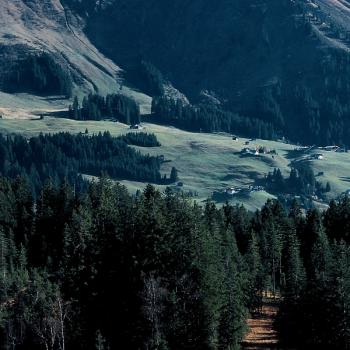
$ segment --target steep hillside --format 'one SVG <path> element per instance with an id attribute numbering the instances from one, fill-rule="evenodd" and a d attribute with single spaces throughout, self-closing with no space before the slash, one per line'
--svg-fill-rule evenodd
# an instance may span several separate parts
<path id="1" fill-rule="evenodd" d="M 164 94 L 187 101 L 173 86 L 180 90 L 194 103 L 215 104 L 219 109 L 233 111 L 258 126 L 257 120 L 268 129 L 271 138 L 285 138 L 306 144 L 336 144 L 350 146 L 350 2 L 345 0 L 219 0 L 214 2 L 198 0 L 189 1 L 93 0 L 18 0 L 10 1 L 0 0 L 0 89 L 6 94 L 0 94 L 0 112 L 5 115 L 16 115 L 15 99 L 23 101 L 22 95 L 10 99 L 6 93 L 28 93 L 38 95 L 81 95 L 90 91 L 102 94 L 119 91 L 132 96 L 140 103 L 144 113 L 150 113 L 151 99 L 148 95 Z M 30 97 L 26 101 L 36 101 L 34 105 L 29 104 L 30 114 L 36 114 L 43 100 Z M 62 99 L 49 99 L 52 111 L 62 109 Z M 194 125 L 191 130 L 201 130 Z M 47 110 L 47 98 L 43 107 Z"/>
<path id="2" fill-rule="evenodd" d="M 121 85 L 125 85 L 121 76 L 122 71 L 118 66 L 98 51 L 81 30 L 83 22 L 69 10 L 64 8 L 59 0 L 0 0 L 0 89 L 5 92 L 14 93 L 28 93 L 36 95 L 78 95 L 94 92 L 102 94 L 120 90 Z M 0 94 L 0 106 L 5 116 L 16 116 L 16 104 L 7 94 Z M 123 86 L 122 91 L 127 95 L 132 95 L 147 109 L 150 104 L 150 99 L 146 96 Z M 35 99 L 35 105 L 28 103 L 29 114 L 41 106 L 41 99 Z M 62 102 L 56 104 L 51 100 L 52 109 L 62 108 Z M 21 95 L 14 100 L 23 101 Z M 42 105 L 44 110 L 48 109 L 46 105 Z"/>
<path id="3" fill-rule="evenodd" d="M 321 10 L 325 10 L 329 14 L 331 18 L 343 26 L 348 30 L 350 29 L 350 23 L 349 19 L 350 13 L 350 2 L 346 0 L 316 0 L 315 3 L 318 4 L 321 8 Z"/>
<path id="4" fill-rule="evenodd" d="M 308 0 L 255 0 L 181 1 L 131 0 L 89 1 L 65 0 L 66 4 L 87 17 L 87 26 L 85 31 L 90 39 L 99 49 L 129 72 L 136 68 L 140 59 L 150 62 L 156 67 L 178 88 L 195 102 L 199 100 L 203 90 L 213 92 L 221 100 L 223 108 L 233 110 L 245 116 L 254 116 L 272 124 L 276 134 L 304 143 L 339 144 L 349 144 L 350 129 L 349 110 L 350 79 L 348 43 L 342 39 L 347 35 L 348 2 L 344 0 L 319 0 L 312 2 Z"/>

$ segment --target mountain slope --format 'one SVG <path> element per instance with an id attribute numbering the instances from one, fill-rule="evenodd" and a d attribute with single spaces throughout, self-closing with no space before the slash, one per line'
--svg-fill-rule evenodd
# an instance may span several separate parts
<path id="1" fill-rule="evenodd" d="M 344 0 L 316 0 L 316 4 L 320 5 L 322 9 L 329 14 L 332 19 L 336 21 L 343 26 L 348 30 L 350 29 L 350 23 L 349 19 L 350 15 L 350 4 L 348 1 Z"/>
<path id="2" fill-rule="evenodd" d="M 50 88 L 57 93 L 70 90 L 68 82 L 72 81 L 73 95 L 81 95 L 90 91 L 102 94 L 119 91 L 132 96 L 140 103 L 144 114 L 150 111 L 151 98 L 129 87 L 125 80 L 129 81 L 140 90 L 155 95 L 145 83 L 144 72 L 140 71 L 140 63 L 146 62 L 155 76 L 150 78 L 163 76 L 168 85 L 167 92 L 175 97 L 181 96 L 171 84 L 184 93 L 194 103 L 200 103 L 205 96 L 206 103 L 219 102 L 220 108 L 237 113 L 244 117 L 259 119 L 269 126 L 275 138 L 285 137 L 293 141 L 305 143 L 350 145 L 350 59 L 349 2 L 345 0 L 219 0 L 215 2 L 206 1 L 138 0 L 44 0 L 16 0 L 12 1 L 0 0 L 0 89 L 6 92 L 29 92 L 8 89 L 9 84 L 1 80 L 9 72 L 13 72 L 10 82 L 16 81 L 16 73 L 30 55 L 40 55 L 34 63 L 34 73 L 39 68 L 39 81 L 37 94 Z M 5 115 L 15 107 L 5 94 L 0 94 L 0 103 Z M 25 72 L 15 87 L 26 86 L 28 73 Z M 53 109 L 62 109 L 61 102 L 51 101 Z M 49 58 L 40 56 L 43 52 L 49 53 Z M 52 84 L 43 84 L 51 78 Z M 31 113 L 38 108 L 32 105 Z"/>
<path id="3" fill-rule="evenodd" d="M 119 91 L 123 80 L 121 76 L 122 70 L 114 63 L 98 51 L 91 43 L 81 29 L 83 24 L 79 18 L 63 7 L 59 0 L 0 0 L 0 78 L 12 71 L 16 71 L 21 64 L 30 56 L 40 55 L 44 52 L 49 54 L 56 63 L 69 74 L 73 82 L 73 95 L 94 92 L 102 94 Z M 145 108 L 149 108 L 150 100 L 147 96 L 131 90 L 124 86 L 123 93 L 134 96 Z M 0 103 L 3 110 L 8 111 L 15 108 L 4 94 L 0 94 Z M 18 92 L 28 92 L 26 91 L 14 91 Z"/>
<path id="4" fill-rule="evenodd" d="M 341 21 L 346 24 L 348 1 L 321 0 L 312 2 L 307 0 L 244 0 L 193 1 L 119 0 L 101 1 L 98 5 L 93 1 L 66 0 L 67 5 L 83 14 L 87 14 L 87 26 L 85 31 L 89 38 L 102 52 L 129 71 L 133 71 L 141 59 L 151 62 L 178 88 L 195 102 L 199 100 L 203 90 L 211 91 L 222 101 L 223 107 L 239 113 L 244 116 L 254 116 L 274 125 L 276 134 L 306 143 L 349 143 L 350 130 L 349 109 L 350 81 L 348 43 L 341 39 L 346 33 L 346 26 L 340 26 Z M 324 21 L 329 17 L 329 11 L 334 19 L 331 24 Z"/>

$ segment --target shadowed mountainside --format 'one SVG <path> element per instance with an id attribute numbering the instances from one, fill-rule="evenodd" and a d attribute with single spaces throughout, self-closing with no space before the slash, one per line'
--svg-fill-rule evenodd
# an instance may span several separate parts
<path id="1" fill-rule="evenodd" d="M 129 72 L 136 68 L 141 59 L 151 62 L 179 89 L 195 102 L 203 96 L 203 91 L 209 91 L 221 101 L 223 108 L 235 111 L 245 116 L 256 117 L 274 125 L 277 134 L 306 143 L 346 144 L 350 134 L 349 107 L 350 82 L 348 42 L 341 39 L 347 30 L 342 24 L 348 16 L 347 1 L 320 0 L 313 2 L 306 0 L 274 0 L 234 1 L 220 0 L 215 2 L 198 0 L 190 1 L 146 1 L 136 0 L 102 1 L 98 5 L 92 1 L 81 2 L 74 0 L 65 0 L 66 4 L 82 15 L 88 13 L 86 32 L 91 41 L 104 53 Z"/>

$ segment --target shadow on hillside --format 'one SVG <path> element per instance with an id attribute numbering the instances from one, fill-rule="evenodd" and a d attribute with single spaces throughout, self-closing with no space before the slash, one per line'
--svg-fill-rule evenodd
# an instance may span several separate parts
<path id="1" fill-rule="evenodd" d="M 350 177 L 342 176 L 343 177 L 339 177 L 339 179 L 345 182 L 350 182 Z"/>
<path id="2" fill-rule="evenodd" d="M 290 160 L 298 158 L 306 154 L 305 153 L 305 152 L 298 150 L 287 150 L 285 158 Z"/>
<path id="3" fill-rule="evenodd" d="M 45 100 L 48 101 L 66 101 L 68 100 L 66 96 L 64 95 L 59 95 L 57 96 L 49 96 L 45 97 Z"/>
<path id="4" fill-rule="evenodd" d="M 52 112 L 45 112 L 44 116 L 60 118 L 68 118 L 68 112 L 66 111 L 54 111 Z"/>
<path id="5" fill-rule="evenodd" d="M 211 199 L 218 203 L 224 203 L 232 201 L 233 199 L 237 201 L 241 201 L 246 200 L 250 198 L 250 193 L 246 192 L 241 192 L 237 194 L 234 196 L 229 196 L 224 193 L 218 192 L 214 193 Z"/>
<path id="6" fill-rule="evenodd" d="M 266 163 L 268 166 L 273 167 L 275 166 L 275 159 L 276 155 L 270 154 L 261 154 L 257 156 L 258 155 L 252 154 L 243 154 L 239 152 L 234 153 L 240 156 L 238 157 L 241 159 L 245 159 L 249 158 Z"/>
<path id="7" fill-rule="evenodd" d="M 232 167 L 228 170 L 234 172 L 226 175 L 221 178 L 220 177 L 220 181 L 225 181 L 238 180 L 245 179 L 247 176 L 255 181 L 259 180 L 259 177 L 261 177 L 261 175 L 259 172 L 255 171 L 245 171 L 239 168 Z"/>

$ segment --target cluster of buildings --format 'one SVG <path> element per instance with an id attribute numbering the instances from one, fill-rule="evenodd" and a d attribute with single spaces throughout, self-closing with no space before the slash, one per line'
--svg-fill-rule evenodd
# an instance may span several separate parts
<path id="1" fill-rule="evenodd" d="M 262 154 L 276 154 L 276 152 L 275 150 L 271 150 L 264 146 L 258 146 L 254 148 L 252 148 L 246 147 L 241 150 L 241 154 L 244 155 L 251 155 L 258 156 Z"/>
<path id="2" fill-rule="evenodd" d="M 132 126 L 131 124 L 129 128 L 133 130 L 142 130 L 143 128 L 143 126 L 139 124 L 133 124 Z"/>
<path id="3" fill-rule="evenodd" d="M 312 145 L 314 146 L 305 146 L 297 148 L 294 150 L 305 153 L 309 153 L 312 151 L 334 152 L 343 153 L 347 153 L 348 151 L 347 149 L 339 146 L 333 145 L 335 146 L 327 146 L 321 147 L 323 146 L 318 146 Z"/>
<path id="4" fill-rule="evenodd" d="M 312 146 L 306 146 L 304 147 L 300 147 L 295 149 L 295 151 L 303 153 L 309 156 L 309 159 L 316 160 L 323 160 L 325 157 L 323 152 L 332 152 L 342 153 L 346 153 L 349 151 L 345 148 L 344 148 L 337 146 L 326 146 L 322 147 Z"/>
<path id="5" fill-rule="evenodd" d="M 248 194 L 254 192 L 264 191 L 266 189 L 262 186 L 254 186 L 250 185 L 246 187 L 230 187 L 226 188 L 225 193 L 225 194 L 229 196 L 233 196 L 239 194 Z"/>

